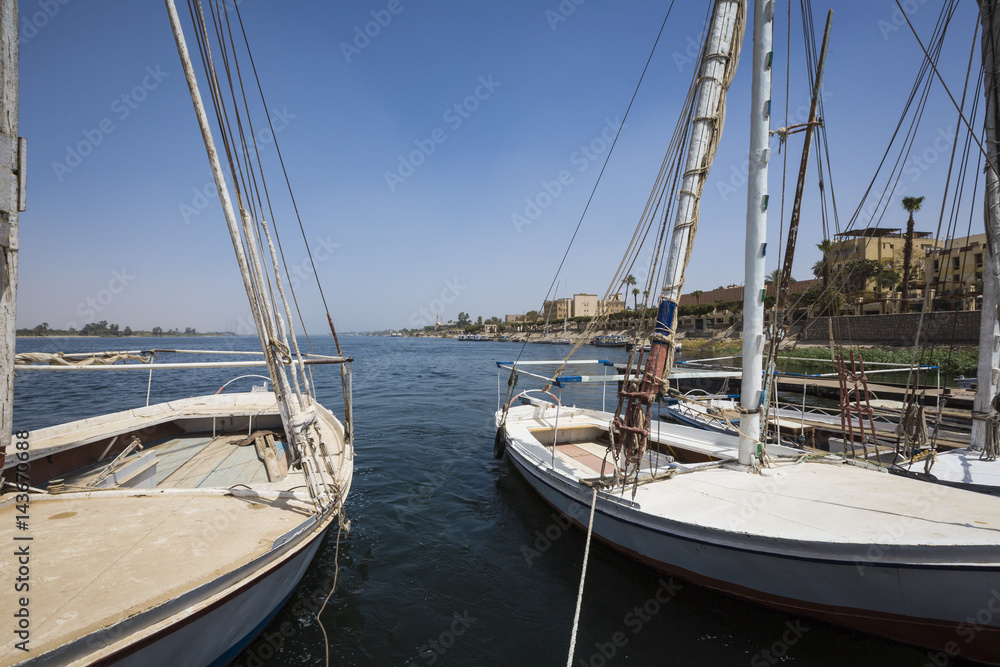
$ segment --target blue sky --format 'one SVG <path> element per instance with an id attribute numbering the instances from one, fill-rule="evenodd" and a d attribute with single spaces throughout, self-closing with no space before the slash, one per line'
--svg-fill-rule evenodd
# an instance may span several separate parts
<path id="1" fill-rule="evenodd" d="M 523 312 L 540 306 L 607 152 L 583 153 L 581 146 L 598 146 L 623 116 L 669 3 L 659 0 L 479 0 L 355 0 L 344 2 L 242 0 L 240 6 L 277 133 L 332 313 L 342 331 L 412 327 L 440 308 L 442 320 Z M 29 140 L 28 210 L 22 214 L 18 326 L 30 327 L 44 321 L 57 328 L 101 320 L 142 328 L 233 330 L 249 313 L 163 5 L 159 2 L 22 0 L 20 133 Z M 825 84 L 825 112 L 841 223 L 846 225 L 885 148 L 923 56 L 892 2 L 832 2 L 835 14 Z M 604 293 L 647 198 L 676 122 L 708 4 L 678 1 L 563 274 L 566 292 Z M 745 185 L 751 55 L 749 29 L 741 67 L 730 90 L 725 132 L 702 202 L 700 228 L 687 276 L 686 291 L 742 282 Z M 907 194 L 928 196 L 917 229 L 936 228 L 948 159 L 933 143 L 953 131 L 957 114 L 936 84 L 913 149 L 935 157 L 904 175 Z M 953 20 L 940 69 L 959 95 L 976 22 L 976 3 L 964 2 Z M 811 165 L 794 277 L 809 278 L 821 235 L 814 161 Z M 778 2 L 775 41 L 772 129 L 784 124 L 786 5 Z M 809 105 L 799 9 L 792 7 L 791 109 Z M 777 248 L 782 157 L 774 152 L 770 177 L 769 247 Z M 310 332 L 323 333 L 325 319 L 314 287 L 306 280 L 298 291 Z M 305 254 L 286 206 L 278 217 L 290 265 L 301 267 Z M 907 0 L 914 25 L 926 41 L 938 16 L 937 3 Z M 556 195 L 528 226 L 511 220 L 547 190 Z M 792 192 L 802 139 L 790 140 L 788 198 Z M 905 226 L 906 215 L 895 201 L 883 226 Z M 821 31 L 827 7 L 816 4 L 815 24 Z M 573 176 L 565 185 L 552 185 L 565 170 Z M 279 173 L 271 173 L 272 189 L 283 185 Z M 264 145 L 265 160 L 273 161 L 273 145 Z"/>

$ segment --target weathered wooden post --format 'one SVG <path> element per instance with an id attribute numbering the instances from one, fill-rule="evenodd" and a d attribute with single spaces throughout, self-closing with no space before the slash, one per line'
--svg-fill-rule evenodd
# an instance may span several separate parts
<path id="1" fill-rule="evenodd" d="M 15 327 L 18 256 L 18 213 L 25 208 L 25 190 L 24 186 L 26 151 L 25 140 L 18 137 L 19 80 L 18 7 L 16 0 L 1 0 L 0 5 L 0 324 L 0 374 L 3 387 L 0 397 L 0 464 L 11 441 L 13 394 L 13 365 L 15 349 Z"/>

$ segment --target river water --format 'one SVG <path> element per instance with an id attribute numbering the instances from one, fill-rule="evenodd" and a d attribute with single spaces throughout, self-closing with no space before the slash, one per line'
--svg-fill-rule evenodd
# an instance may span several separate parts
<path id="1" fill-rule="evenodd" d="M 513 360 L 522 350 L 521 344 L 430 339 L 344 336 L 344 352 L 353 358 L 357 457 L 354 480 L 345 511 L 352 527 L 340 540 L 338 585 L 322 615 L 329 641 L 330 664 L 411 667 L 441 665 L 566 665 L 584 548 L 584 533 L 566 526 L 505 461 L 492 459 L 493 415 L 497 405 L 497 360 Z M 914 665 L 945 664 L 921 651 L 732 599 L 678 580 L 670 580 L 598 543 L 592 544 L 574 665 Z M 30 429 L 146 404 L 147 372 L 22 373 L 15 381 L 15 428 Z M 329 591 L 336 568 L 337 534 L 330 533 L 297 591 L 269 627 L 233 664 L 251 667 L 324 664 L 324 636 L 313 615 Z M 90 351 L 136 347 L 259 350 L 254 338 L 18 339 L 18 352 L 41 350 Z M 200 371 L 157 371 L 150 387 L 151 403 L 215 391 L 238 372 L 216 369 Z M 338 371 L 328 368 L 317 372 L 318 399 L 341 415 Z M 566 353 L 568 346 L 528 345 L 522 359 L 552 359 Z M 624 360 L 624 350 L 585 347 L 576 358 Z M 600 406 L 601 390 L 593 387 L 579 401 L 564 393 L 563 402 Z M 332 338 L 313 339 L 317 353 L 334 353 Z"/>

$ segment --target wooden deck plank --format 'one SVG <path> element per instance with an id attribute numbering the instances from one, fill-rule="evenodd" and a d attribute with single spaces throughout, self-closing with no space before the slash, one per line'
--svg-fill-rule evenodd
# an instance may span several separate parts
<path id="1" fill-rule="evenodd" d="M 198 453 L 161 482 L 158 486 L 168 488 L 195 488 L 207 476 L 230 454 L 233 447 L 230 437 L 219 437 L 207 445 Z"/>
<path id="2" fill-rule="evenodd" d="M 248 484 L 252 479 L 257 468 L 265 465 L 259 460 L 254 445 L 240 447 L 230 444 L 231 452 L 197 485 L 201 487 L 221 487 L 226 488 L 239 483 Z"/>
<path id="3" fill-rule="evenodd" d="M 196 437 L 182 436 L 154 446 L 157 459 L 157 483 L 163 481 L 200 452 L 206 445 L 212 441 L 212 437 Z"/>

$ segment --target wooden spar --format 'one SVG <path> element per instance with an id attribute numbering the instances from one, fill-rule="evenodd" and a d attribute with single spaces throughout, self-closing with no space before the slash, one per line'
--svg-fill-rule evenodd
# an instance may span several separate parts
<path id="1" fill-rule="evenodd" d="M 245 250 L 233 206 L 214 142 L 209 123 L 175 5 L 173 0 L 165 0 L 171 26 L 201 132 L 224 214 L 255 323 L 279 405 L 284 426 L 294 448 L 299 449 L 296 432 L 291 428 L 292 406 L 292 394 L 287 377 L 276 361 L 270 347 L 271 341 L 276 339 L 270 320 L 256 297 L 257 292 L 252 281 L 250 264 L 247 255 L 248 251 L 256 266 L 259 262 L 254 246 L 250 242 Z M 295 413 L 300 408 L 295 400 Z"/>
<path id="2" fill-rule="evenodd" d="M 2 324 L 0 335 L 0 374 L 3 385 L 0 391 L 0 466 L 11 440 L 12 432 L 13 385 L 15 344 L 17 279 L 19 240 L 18 214 L 25 209 L 25 189 L 24 185 L 26 152 L 25 141 L 18 138 L 19 124 L 19 65 L 18 4 L 16 0 L 1 0 L 0 5 L 0 320 Z"/>
<path id="3" fill-rule="evenodd" d="M 753 59 L 753 73 L 746 223 L 743 349 L 740 408 L 742 413 L 738 454 L 739 464 L 753 465 L 761 432 L 762 356 L 764 341 L 764 310 L 766 226 L 767 166 L 769 155 L 768 140 L 771 81 L 771 68 L 764 63 L 772 47 L 773 15 L 773 3 L 755 0 L 754 6 Z"/>
<path id="4" fill-rule="evenodd" d="M 1000 272 L 1000 179 L 992 165 L 1000 164 L 997 145 L 1000 114 L 1000 56 L 997 46 L 1000 40 L 1000 8 L 995 0 L 981 0 L 982 46 L 982 61 L 984 69 L 984 86 L 986 106 L 985 121 L 985 144 L 987 151 L 984 214 L 988 248 L 986 254 L 987 268 L 983 276 L 983 291 L 977 373 L 978 386 L 974 402 L 971 444 L 981 446 L 986 442 L 986 419 L 993 413 L 991 402 L 997 391 L 997 374 L 1000 367 L 1000 328 L 997 323 L 1000 307 L 998 303 L 998 276 Z"/>
<path id="5" fill-rule="evenodd" d="M 812 140 L 816 126 L 821 122 L 818 118 L 818 106 L 833 11 L 829 10 L 815 78 L 809 116 L 805 130 L 805 137 L 787 239 L 786 248 L 776 301 L 776 327 L 783 327 L 783 313 L 787 297 L 801 212 L 801 205 Z"/>

